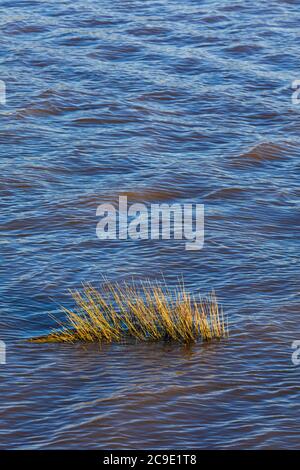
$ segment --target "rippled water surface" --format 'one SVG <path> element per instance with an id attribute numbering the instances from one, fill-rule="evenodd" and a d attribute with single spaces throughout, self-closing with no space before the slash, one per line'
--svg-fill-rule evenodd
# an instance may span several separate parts
<path id="1" fill-rule="evenodd" d="M 300 105 L 291 104 L 291 82 L 300 77 L 299 35 L 300 21 L 299 4 L 295 1 L 187 0 L 13 1 L 1 1 L 1 79 L 7 83 L 7 103 L 0 105 L 1 279 L 0 339 L 7 343 L 7 365 L 0 365 L 0 447 L 5 448 L 267 448 L 299 448 L 300 424 L 300 368 L 291 364 L 292 341 L 299 340 L 299 245 Z M 88 281 L 98 284 L 102 274 L 113 280 L 156 278 L 162 272 L 171 287 L 182 274 L 191 293 L 205 293 L 215 287 L 230 321 L 231 339 L 187 348 L 170 344 L 117 345 L 108 347 L 25 343 L 26 338 L 48 332 L 55 324 L 48 313 L 60 316 L 59 304 L 72 305 L 66 291 Z M 95 236 L 97 204 L 116 200 L 119 194 L 128 194 L 131 202 L 205 203 L 205 245 L 202 251 L 185 251 L 183 241 L 100 241 Z"/>

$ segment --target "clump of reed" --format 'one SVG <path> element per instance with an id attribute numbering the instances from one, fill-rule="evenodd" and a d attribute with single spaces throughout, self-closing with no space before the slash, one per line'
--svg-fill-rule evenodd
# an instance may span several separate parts
<path id="1" fill-rule="evenodd" d="M 225 321 L 222 309 L 218 305 L 217 299 L 214 291 L 206 298 L 196 298 L 188 293 L 182 282 L 175 290 L 171 291 L 163 284 L 148 281 L 138 284 L 123 284 L 104 283 L 100 291 L 88 283 L 84 285 L 82 291 L 70 291 L 76 305 L 73 310 L 62 308 L 66 316 L 66 321 L 60 324 L 60 328 L 44 336 L 29 340 L 37 343 L 54 342 L 64 342 L 71 343 L 76 341 L 91 342 L 122 342 L 130 338 L 141 341 L 151 341 L 168 340 L 183 343 L 191 343 L 200 340 L 207 341 L 228 336 L 228 325 Z"/>

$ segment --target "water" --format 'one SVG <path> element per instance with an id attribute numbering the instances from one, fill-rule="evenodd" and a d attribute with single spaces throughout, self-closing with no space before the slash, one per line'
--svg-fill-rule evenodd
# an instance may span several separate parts
<path id="1" fill-rule="evenodd" d="M 289 1 L 137 1 L 14 1 L 1 1 L 1 78 L 7 85 L 7 105 L 1 105 L 1 180 L 1 296 L 0 339 L 7 343 L 7 365 L 1 365 L 1 448 L 201 448 L 299 448 L 299 368 L 291 363 L 292 341 L 300 340 L 299 321 L 299 109 L 291 100 L 291 82 L 299 77 L 300 64 L 298 38 L 300 15 L 297 2 Z M 194 293 L 216 290 L 230 321 L 230 340 L 187 348 L 171 344 L 98 346 L 94 345 L 28 344 L 24 339 L 49 332 L 55 324 L 48 313 L 61 317 L 58 304 L 72 305 L 66 291 L 88 280 L 98 285 L 102 274 L 113 280 L 156 278 L 162 273 L 171 287 L 182 274 L 188 289 Z M 206 212 L 205 243 L 203 251 L 192 252 L 184 250 L 184 241 L 100 241 L 95 236 L 97 204 L 116 200 L 119 194 L 130 194 L 130 202 L 204 203 Z"/>

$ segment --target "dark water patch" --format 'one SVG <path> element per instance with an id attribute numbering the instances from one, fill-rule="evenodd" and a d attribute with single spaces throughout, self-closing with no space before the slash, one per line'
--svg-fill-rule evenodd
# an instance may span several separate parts
<path id="1" fill-rule="evenodd" d="M 204 23 L 213 24 L 222 23 L 223 21 L 227 21 L 227 17 L 223 15 L 208 15 L 203 17 L 202 20 Z"/>
<path id="2" fill-rule="evenodd" d="M 89 28 L 99 28 L 97 27 L 105 28 L 111 26 L 119 26 L 121 22 L 121 24 L 127 24 L 129 21 L 124 18 L 115 18 L 112 16 L 108 16 L 104 17 L 102 14 L 102 16 L 98 18 L 93 16 L 87 18 L 83 18 L 80 20 L 78 20 L 78 26 L 91 29 Z"/>
<path id="3" fill-rule="evenodd" d="M 89 57 L 95 59 L 111 61 L 119 60 L 121 61 L 132 60 L 136 60 L 139 56 L 141 49 L 141 47 L 130 44 L 116 44 L 108 43 L 97 47 L 97 49 L 89 54 Z M 140 57 L 143 58 L 143 55 Z"/>
<path id="4" fill-rule="evenodd" d="M 252 54 L 254 54 L 260 52 L 262 48 L 263 47 L 257 44 L 239 44 L 225 49 L 225 51 L 233 55 L 238 55 L 242 56 L 244 55 L 247 57 Z"/>
<path id="5" fill-rule="evenodd" d="M 60 45 L 70 47 L 86 47 L 94 44 L 96 39 L 91 36 L 84 36 L 86 37 L 80 36 L 74 36 L 72 37 L 67 37 L 63 39 L 60 40 Z"/>
<path id="6" fill-rule="evenodd" d="M 166 28 L 158 27 L 142 27 L 140 28 L 130 29 L 127 31 L 128 33 L 138 37 L 141 36 L 155 36 L 166 35 L 170 33 L 170 30 Z"/>

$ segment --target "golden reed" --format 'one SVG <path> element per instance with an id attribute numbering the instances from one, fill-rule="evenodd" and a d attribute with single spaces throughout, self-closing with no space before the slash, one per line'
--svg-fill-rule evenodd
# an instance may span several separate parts
<path id="1" fill-rule="evenodd" d="M 214 339 L 220 339 L 228 336 L 228 323 L 224 320 L 223 310 L 219 307 L 214 291 L 206 298 L 197 299 L 186 291 L 183 283 L 178 285 L 176 289 L 170 291 L 166 285 L 156 282 L 147 281 L 137 284 L 116 284 L 107 282 L 103 284 L 100 291 L 89 284 L 84 285 L 82 291 L 70 291 L 75 303 L 75 309 L 62 308 L 66 315 L 66 322 L 60 325 L 60 330 L 54 330 L 47 335 L 30 339 L 31 342 L 41 343 L 52 342 L 73 342 L 77 341 L 90 342 L 122 342 L 130 338 L 142 341 L 172 340 L 181 343 L 188 343 L 195 342 L 200 339 L 207 341 Z"/>

